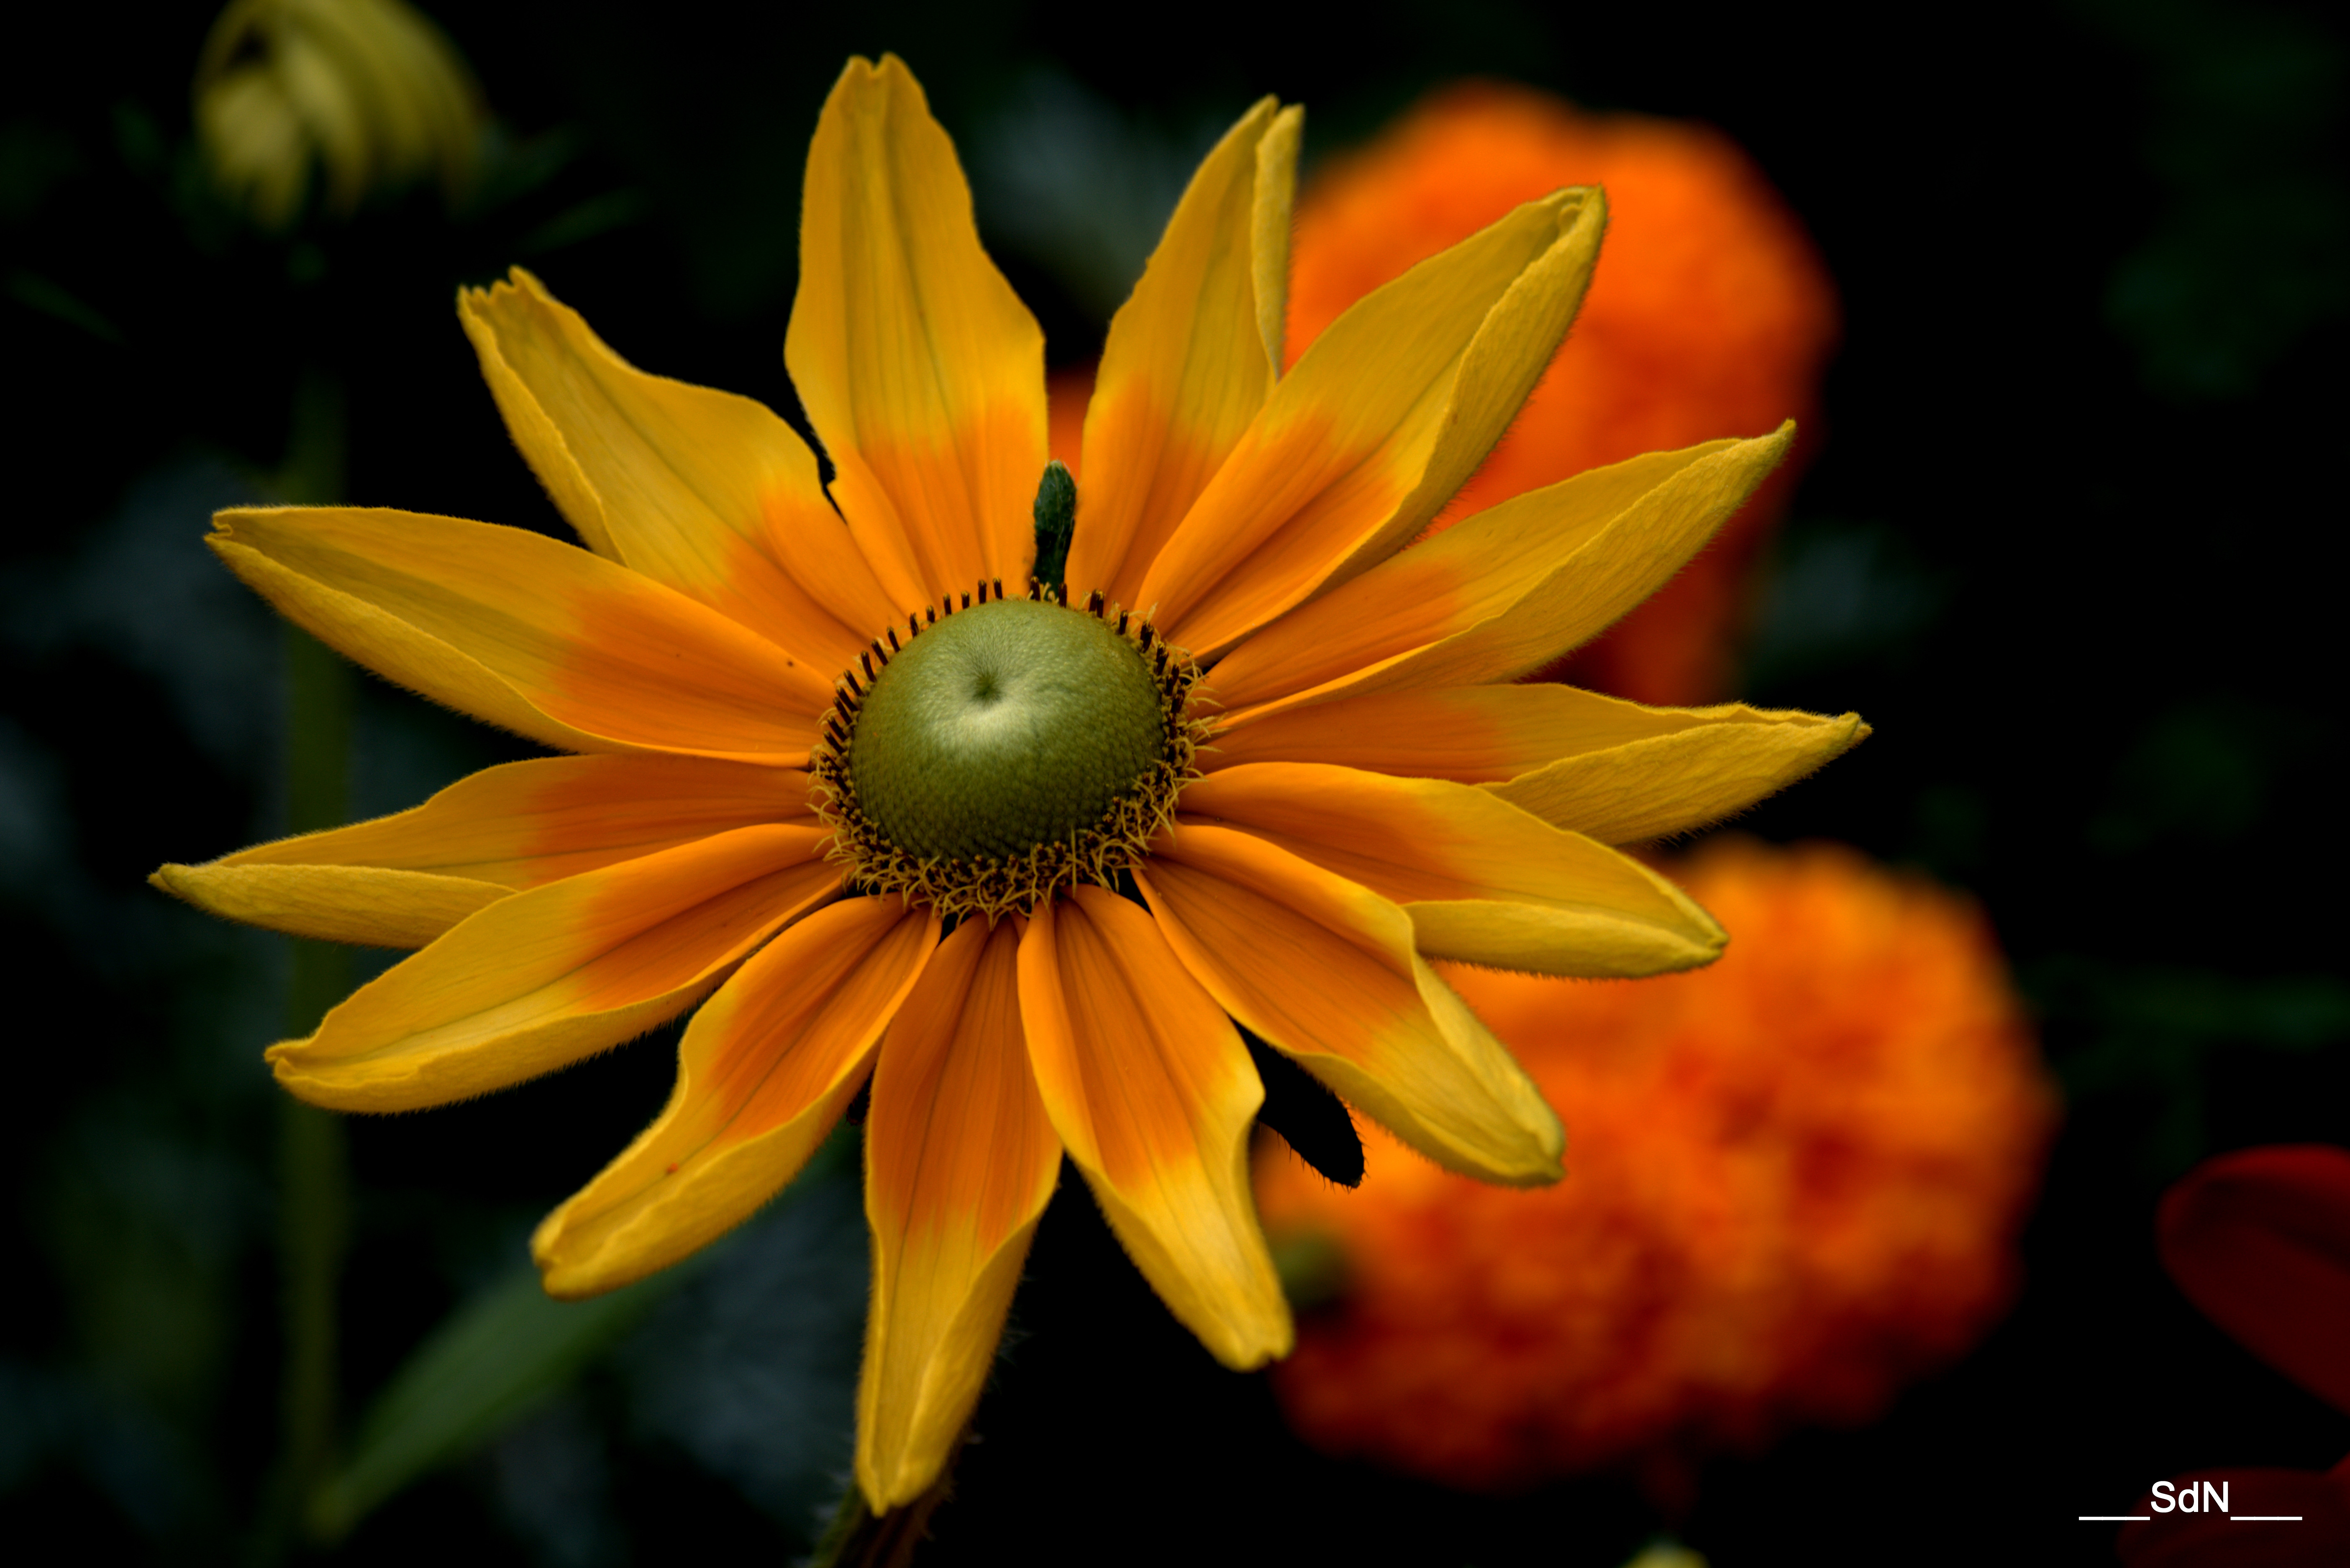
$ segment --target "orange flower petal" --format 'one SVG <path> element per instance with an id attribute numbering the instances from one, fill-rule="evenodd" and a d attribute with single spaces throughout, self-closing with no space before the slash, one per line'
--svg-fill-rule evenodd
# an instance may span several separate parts
<path id="1" fill-rule="evenodd" d="M 1253 835 L 1218 826 L 1189 823 L 1159 837 L 1150 864 L 1135 876 L 1163 932 L 1186 968 L 1230 1015 L 1288 1054 L 1417 1149 L 1451 1169 L 1513 1186 L 1557 1180 L 1563 1137 L 1555 1116 L 1503 1048 L 1415 950 L 1410 919 L 1391 901 Z"/>
<path id="2" fill-rule="evenodd" d="M 769 826 L 735 830 L 502 898 L 356 992 L 328 1013 L 315 1034 L 269 1048 L 279 1082 L 306 1101 L 337 1109 L 379 1111 L 419 1108 L 483 1094 L 555 1070 L 633 1037 L 694 1004 L 775 929 L 837 891 L 839 874 L 821 858 L 829 833 L 815 826 Z"/>
<path id="3" fill-rule="evenodd" d="M 1520 496 L 1479 514 L 1268 626 L 1219 664 L 1211 680 L 1215 696 L 1232 711 L 1298 694 L 1316 700 L 1408 688 L 1463 686 L 1508 680 L 1540 667 L 1596 635 L 1673 574 L 1737 508 L 1784 454 L 1794 437 L 1790 426 L 1766 438 L 1713 442 L 1673 453 L 1653 453 Z"/>
<path id="4" fill-rule="evenodd" d="M 1542 683 L 1396 691 L 1257 712 L 1221 732 L 1201 755 L 1210 772 L 1253 762 L 1328 763 L 1381 773 L 1476 784 L 1555 825 L 1607 843 L 1626 843 L 1682 832 L 1735 814 L 1834 759 L 1870 732 L 1855 713 L 1831 717 L 1732 704 L 1703 709 L 1650 708 L 1570 687 Z"/>
<path id="5" fill-rule="evenodd" d="M 948 136 L 931 117 L 920 87 L 893 55 L 876 65 L 852 58 L 826 102 L 810 151 L 804 190 L 800 281 L 786 336 L 785 359 L 810 420 L 834 465 L 833 493 L 875 572 L 902 612 L 991 577 L 1024 587 L 1035 547 L 1031 508 L 1045 461 L 1046 417 L 1041 330 L 979 244 L 968 188 Z"/>
<path id="6" fill-rule="evenodd" d="M 2257 1355 L 2334 1407 L 2350 1412 L 2350 1150 L 2326 1146 L 2278 1146 L 2246 1149 L 2204 1162 L 2169 1190 L 2159 1205 L 2158 1232 L 2163 1263 L 2181 1290 L 2210 1318 Z"/>
<path id="7" fill-rule="evenodd" d="M 1630 858 L 1582 836 L 1560 830 L 1482 790 L 1448 781 L 1402 778 L 1323 764 L 1267 763 L 1232 768 L 1198 782 L 1182 797 L 1185 815 L 1217 817 L 1399 903 L 1411 919 L 1417 950 L 1427 956 L 1565 977 L 1633 977 L 1695 967 L 1718 957 L 1726 938 L 1712 919 L 1669 882 Z"/>
<path id="8" fill-rule="evenodd" d="M 941 944 L 888 1032 L 874 1079 L 866 1144 L 867 1211 L 874 1237 L 872 1293 L 858 1403 L 856 1464 L 859 1484 L 877 1512 L 910 1501 L 935 1480 L 979 1398 L 1032 1235 L 1057 1180 L 1061 1147 L 1030 1071 L 1021 1027 L 1016 957 L 1022 922 L 1014 918 L 993 927 L 968 919 Z"/>
<path id="9" fill-rule="evenodd" d="M 939 918 L 890 898 L 860 898 L 836 902 L 790 927 L 748 961 L 694 1016 L 681 1044 L 678 1079 L 668 1106 L 619 1158 L 541 1224 L 531 1243 L 549 1293 L 569 1299 L 617 1288 L 688 1256 L 742 1221 L 795 1177 L 863 1082 L 873 1049 L 939 943 Z"/>
<path id="10" fill-rule="evenodd" d="M 1066 900 L 1039 904 L 1019 948 L 1021 1011 L 1038 1089 L 1061 1141 L 1085 1175 L 1123 1245 L 1170 1309 L 1226 1366 L 1246 1371 L 1287 1353 L 1295 1338 L 1289 1314 L 1255 1211 L 1247 1178 L 1248 1142 L 1263 1090 L 1236 1030 L 1180 963 L 1147 912 L 1104 888 L 1080 885 Z"/>
<path id="11" fill-rule="evenodd" d="M 1263 404 L 1278 376 L 1281 297 L 1265 294 L 1285 279 L 1288 216 L 1301 113 L 1267 97 L 1246 113 L 1200 165 L 1134 293 L 1112 322 L 1085 426 L 1084 475 L 1066 576 L 1076 590 L 1101 589 L 1112 602 L 1135 607 L 1145 572 Z"/>
<path id="12" fill-rule="evenodd" d="M 1358 302 L 1324 334 L 1283 381 L 1146 575 L 1137 598 L 1181 645 L 1210 658 L 1299 602 L 1375 565 L 1426 525 L 1503 433 L 1561 338 L 1587 284 L 1604 223 L 1604 202 L 1596 191 L 1570 191 L 1530 203 Z"/>
<path id="13" fill-rule="evenodd" d="M 211 545 L 238 576 L 296 622 L 367 668 L 464 712 L 565 750 L 676 752 L 792 766 L 805 764 L 817 714 L 831 701 L 830 678 L 705 606 L 592 554 L 520 530 L 375 508 L 232 509 L 217 514 Z"/>
<path id="14" fill-rule="evenodd" d="M 904 613 L 881 590 L 822 491 L 814 454 L 790 425 L 752 399 L 646 374 L 625 362 L 531 275 L 516 267 L 510 282 L 460 292 L 460 316 L 510 431 L 531 467 L 591 549 L 730 616 L 827 674 L 846 669 L 875 633 Z"/>

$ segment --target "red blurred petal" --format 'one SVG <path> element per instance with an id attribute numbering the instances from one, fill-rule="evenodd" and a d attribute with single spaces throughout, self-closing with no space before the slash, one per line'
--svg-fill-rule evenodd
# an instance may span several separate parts
<path id="1" fill-rule="evenodd" d="M 2156 1512 L 2149 1522 L 2125 1525 L 2119 1533 L 2118 1552 L 2126 1568 L 2337 1568 L 2350 1561 L 2350 1459 L 2327 1473 L 2273 1469 L 2233 1468 L 2197 1471 L 2175 1479 L 2180 1489 L 2207 1480 L 2228 1487 L 2229 1510 L 2224 1512 Z M 2299 1515 L 2300 1522 L 2256 1522 L 2233 1515 Z M 2151 1511 L 2150 1499 L 2141 1500 L 2137 1511 Z"/>
<path id="2" fill-rule="evenodd" d="M 2350 1412 L 2350 1151 L 2328 1146 L 2273 1146 L 2241 1151 L 2205 1162 L 2166 1193 L 2158 1214 L 2158 1242 L 2163 1263 L 2181 1290 L 2205 1314 L 2255 1354 L 2335 1407 Z"/>

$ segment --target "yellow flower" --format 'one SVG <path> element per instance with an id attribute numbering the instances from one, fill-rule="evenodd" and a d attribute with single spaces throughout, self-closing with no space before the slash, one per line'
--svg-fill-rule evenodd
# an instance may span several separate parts
<path id="1" fill-rule="evenodd" d="M 954 151 L 901 63 L 852 61 L 826 105 L 811 152 L 787 365 L 834 471 L 827 495 L 808 445 L 762 405 L 633 370 L 529 276 L 461 298 L 461 314 L 515 441 L 589 549 L 473 522 L 348 507 L 224 512 L 213 545 L 242 578 L 327 642 L 414 691 L 573 754 L 487 769 L 404 814 L 158 873 L 160 884 L 213 910 L 302 935 L 422 949 L 270 1054 L 281 1083 L 317 1105 L 379 1112 L 447 1103 L 567 1065 L 693 1007 L 674 1096 L 660 1118 L 534 1238 L 550 1292 L 592 1294 L 673 1262 L 736 1225 L 795 1174 L 871 1074 L 864 1158 L 875 1258 L 856 1462 L 876 1510 L 914 1499 L 936 1477 L 979 1393 L 1029 1241 L 1067 1153 L 1169 1308 L 1234 1368 L 1284 1355 L 1294 1331 L 1252 1204 L 1246 1145 L 1263 1094 L 1237 1022 L 1444 1167 L 1505 1184 L 1555 1180 L 1563 1137 L 1534 1086 L 1430 964 L 1437 957 L 1556 975 L 1647 975 L 1707 962 L 1724 937 L 1677 888 L 1606 845 L 1677 831 L 1738 809 L 1854 743 L 1856 717 L 1651 708 L 1512 680 L 1602 629 L 1685 562 L 1786 451 L 1789 431 L 1636 459 L 1517 499 L 1404 551 L 1503 430 L 1567 327 L 1596 259 L 1605 207 L 1587 189 L 1536 201 L 1363 300 L 1278 377 L 1297 111 L 1261 102 L 1210 152 L 1107 337 L 1062 594 L 1031 585 L 1046 417 L 1040 331 L 981 249 Z"/>
<path id="2" fill-rule="evenodd" d="M 435 175 L 453 196 L 471 174 L 482 119 L 478 90 L 454 50 L 430 21 L 400 0 L 234 0 L 216 20 L 204 44 L 193 91 L 198 136 L 216 183 L 265 228 L 282 228 L 298 215 L 315 162 L 324 165 L 328 205 L 347 214 L 370 193 Z"/>

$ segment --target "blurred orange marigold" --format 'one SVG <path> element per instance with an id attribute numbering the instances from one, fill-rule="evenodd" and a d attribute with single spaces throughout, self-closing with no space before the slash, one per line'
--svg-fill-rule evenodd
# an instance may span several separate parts
<path id="1" fill-rule="evenodd" d="M 1794 456 L 1683 574 L 1569 667 L 1574 680 L 1654 704 L 1707 703 L 1727 696 L 1743 584 L 1761 540 L 1781 512 L 1818 428 L 1818 383 L 1840 328 L 1835 287 L 1804 229 L 1751 160 L 1729 137 L 1704 126 L 1631 115 L 1596 115 L 1532 89 L 1469 82 L 1434 94 L 1361 150 L 1324 164 L 1300 194 L 1287 343 L 1291 361 L 1354 300 L 1513 210 L 1565 184 L 1604 185 L 1610 208 L 1607 250 L 1574 329 L 1508 437 L 1444 514 L 1454 519 L 1590 468 L 1733 432 L 1760 433 L 1793 416 L 1807 431 Z"/>
<path id="2" fill-rule="evenodd" d="M 1462 1486 L 1507 1488 L 1590 1467 L 1628 1462 L 1669 1493 L 1707 1449 L 1752 1447 L 1794 1420 L 1862 1421 L 1880 1412 L 1899 1383 L 1962 1352 L 2002 1310 L 2015 1285 L 2014 1241 L 2055 1116 L 2055 1102 L 1987 924 L 1972 902 L 1832 846 L 1778 851 L 1732 838 L 1700 850 L 1679 877 L 1737 937 L 1712 969 L 1638 983 L 1567 981 L 1449 968 L 1448 977 L 1533 1074 L 1569 1129 L 1566 1180 L 1544 1191 L 1496 1190 L 1447 1174 L 1366 1127 L 1368 1178 L 1357 1192 L 1336 1189 L 1269 1139 L 1257 1157 L 1257 1188 L 1267 1229 L 1300 1256 L 1335 1242 L 1347 1282 L 1337 1301 L 1301 1323 L 1298 1350 L 1273 1376 L 1292 1422 L 1311 1442 Z"/>

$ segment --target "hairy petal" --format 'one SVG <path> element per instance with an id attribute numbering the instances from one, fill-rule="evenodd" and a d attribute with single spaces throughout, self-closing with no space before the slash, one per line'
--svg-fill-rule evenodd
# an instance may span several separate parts
<path id="1" fill-rule="evenodd" d="M 1022 1032 L 1017 974 L 1020 919 L 995 925 L 968 919 L 941 944 L 888 1032 L 875 1075 L 866 1142 L 867 1210 L 874 1237 L 872 1293 L 858 1406 L 856 1465 L 859 1484 L 877 1512 L 910 1501 L 936 1480 L 981 1393 L 1033 1232 L 1056 1182 L 1062 1149 L 1031 1074 Z"/>
<path id="2" fill-rule="evenodd" d="M 1719 926 L 1679 888 L 1638 862 L 1582 836 L 1560 830 L 1482 790 L 1448 781 L 1402 778 L 1321 764 L 1268 763 L 1227 769 L 1191 786 L 1181 802 L 1187 817 L 1211 817 L 1241 828 L 1399 903 L 1411 919 L 1418 951 L 1428 956 L 1562 977 L 1629 977 L 1691 968 L 1717 958 L 1726 940 Z"/>
<path id="3" fill-rule="evenodd" d="M 1453 687 L 1508 680 L 1549 662 L 1597 634 L 1662 585 L 1725 523 L 1788 451 L 1794 432 L 1791 423 L 1766 438 L 1713 442 L 1677 452 L 1651 453 L 1528 493 L 1478 514 L 1263 628 L 1216 667 L 1214 696 L 1234 712 L 1275 701 L 1326 700 L 1401 689 Z"/>
<path id="4" fill-rule="evenodd" d="M 1479 784 L 1549 822 L 1607 843 L 1625 843 L 1690 830 L 1742 810 L 1844 753 L 1870 732 L 1856 714 L 1828 716 L 1729 704 L 1706 708 L 1653 708 L 1562 685 L 1544 683 L 1396 691 L 1293 707 L 1261 709 L 1227 723 L 1200 755 L 1208 772 L 1259 762 L 1326 763 L 1381 773 Z"/>
<path id="5" fill-rule="evenodd" d="M 1255 836 L 1219 826 L 1186 824 L 1160 836 L 1149 867 L 1135 875 L 1161 929 L 1184 965 L 1226 1012 L 1430 1158 L 1455 1171 L 1513 1186 L 1557 1180 L 1563 1137 L 1555 1116 L 1515 1062 L 1415 950 L 1411 918 L 1391 901 Z"/>
<path id="6" fill-rule="evenodd" d="M 1112 322 L 1086 422 L 1076 528 L 1066 575 L 1077 592 L 1099 588 L 1114 602 L 1135 608 L 1144 573 L 1260 410 L 1279 376 L 1281 288 L 1285 288 L 1289 213 L 1301 113 L 1267 98 L 1253 107 L 1210 153 L 1196 171 L 1132 296 Z"/>
<path id="7" fill-rule="evenodd" d="M 822 491 L 813 452 L 789 424 L 752 399 L 644 373 L 629 365 L 527 272 L 515 267 L 509 282 L 460 292 L 460 316 L 509 429 L 536 475 L 591 549 L 726 614 L 827 673 L 847 668 L 874 632 L 901 614 L 881 590 Z"/>
<path id="8" fill-rule="evenodd" d="M 1224 1365 L 1245 1371 L 1287 1353 L 1295 1338 L 1287 1307 L 1256 1215 L 1247 1172 L 1248 1140 L 1263 1088 L 1230 1020 L 1183 967 L 1148 913 L 1107 889 L 1081 885 L 1065 900 L 1039 904 L 1019 950 L 1021 1010 L 1038 1088 L 1061 1141 L 1091 1186 L 1123 1245 L 1172 1311 Z"/>
<path id="9" fill-rule="evenodd" d="M 1294 606 L 1375 566 L 1426 526 L 1500 438 L 1563 337 L 1587 286 L 1605 221 L 1605 202 L 1596 190 L 1567 190 L 1530 203 L 1363 298 L 1319 337 L 1276 390 L 1149 570 L 1137 598 L 1174 638 L 1201 657 L 1213 657 Z"/>
<path id="10" fill-rule="evenodd" d="M 210 912 L 298 936 L 394 948 L 422 947 L 489 902 L 521 890 L 733 829 L 779 821 L 813 825 L 803 773 L 696 757 L 649 755 L 598 755 L 533 760 L 485 769 L 444 789 L 421 806 L 374 820 L 259 845 L 199 867 L 166 865 L 150 880 Z"/>
<path id="11" fill-rule="evenodd" d="M 682 753 L 788 766 L 805 765 L 817 715 L 831 702 L 831 678 L 705 606 L 599 556 L 522 530 L 376 508 L 233 509 L 217 514 L 211 546 L 239 576 L 304 628 L 376 672 L 470 715 L 567 751 Z"/>
<path id="12" fill-rule="evenodd" d="M 1047 455 L 1042 331 L 980 245 L 968 187 L 951 145 L 910 73 L 891 55 L 877 65 L 852 58 L 826 102 L 809 153 L 804 193 L 799 286 L 786 336 L 785 359 L 813 426 L 835 466 L 832 492 L 866 556 L 901 613 L 991 576 L 1024 585 L 1035 551 L 1030 509 Z"/>
<path id="13" fill-rule="evenodd" d="M 681 1044 L 677 1082 L 666 1109 L 618 1159 L 539 1225 L 532 1249 L 550 1294 L 571 1299 L 617 1288 L 684 1258 L 743 1221 L 795 1177 L 865 1080 L 874 1049 L 939 942 L 939 919 L 891 898 L 859 898 L 836 902 L 793 925 L 751 958 L 696 1013 Z"/>
<path id="14" fill-rule="evenodd" d="M 486 907 L 337 1006 L 308 1038 L 280 1043 L 268 1051 L 280 1084 L 310 1103 L 344 1110 L 390 1111 L 448 1103 L 522 1082 L 628 1040 L 693 1005 L 776 929 L 838 892 L 840 876 L 822 857 L 828 833 L 812 826 L 770 826 L 735 830 L 508 897 Z"/>
<path id="15" fill-rule="evenodd" d="M 369 867 L 293 865 L 235 866 L 216 862 L 200 866 L 167 864 L 149 877 L 151 884 L 214 915 L 287 934 L 314 940 L 400 950 L 420 949 L 485 907 L 507 896 L 509 888 L 471 878 Z"/>

